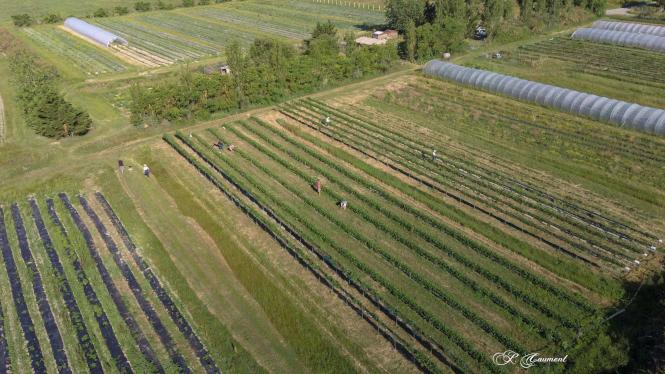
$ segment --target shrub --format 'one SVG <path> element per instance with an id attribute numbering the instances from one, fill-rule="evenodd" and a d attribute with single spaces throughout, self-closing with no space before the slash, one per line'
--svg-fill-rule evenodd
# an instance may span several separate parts
<path id="1" fill-rule="evenodd" d="M 32 25 L 33 25 L 34 21 L 32 17 L 30 15 L 26 14 L 18 14 L 20 15 L 15 15 L 11 16 L 13 22 L 15 26 L 20 27 L 28 27 Z"/>

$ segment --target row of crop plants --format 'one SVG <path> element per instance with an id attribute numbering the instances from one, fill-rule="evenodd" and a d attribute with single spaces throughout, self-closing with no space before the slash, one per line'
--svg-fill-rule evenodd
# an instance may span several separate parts
<path id="1" fill-rule="evenodd" d="M 663 154 L 663 140 L 655 137 L 639 135 L 619 129 L 610 129 L 601 124 L 544 110 L 536 106 L 523 104 L 465 89 L 439 81 L 423 80 L 423 88 L 410 86 L 397 94 L 377 100 L 371 97 L 370 105 L 393 113 L 400 117 L 403 110 L 419 118 L 428 117 L 428 122 L 418 121 L 436 132 L 449 132 L 457 136 L 468 138 L 475 144 L 479 142 L 498 148 L 518 146 L 526 153 L 533 154 L 548 169 L 555 163 L 568 165 L 567 172 L 585 176 L 593 183 L 609 188 L 615 192 L 657 205 L 663 204 L 650 190 L 651 185 L 658 186 L 665 177 L 657 168 L 649 167 L 649 172 L 634 172 L 649 165 L 657 165 Z M 490 112 L 486 110 L 488 104 L 497 110 Z M 563 134 L 556 134 L 550 129 L 563 130 Z M 607 174 L 621 178 L 608 179 Z M 571 140 L 576 138 L 582 143 L 578 144 Z M 534 123 L 535 117 L 540 123 Z M 598 149 L 593 149 L 597 142 Z"/>
<path id="2" fill-rule="evenodd" d="M 282 201 L 263 185 L 266 179 L 247 172 L 245 168 L 233 164 L 218 154 L 211 153 L 198 135 L 193 135 L 196 141 L 180 136 L 180 139 L 191 147 L 213 167 L 225 175 L 232 175 L 230 179 L 246 181 L 242 188 L 252 192 L 252 196 L 260 195 L 269 201 L 270 207 L 277 206 L 280 212 L 288 216 L 295 227 L 300 227 L 299 235 L 303 235 L 303 231 L 309 232 L 320 246 L 334 250 L 338 254 L 328 254 L 341 263 L 345 261 L 350 266 L 354 266 L 365 274 L 370 286 L 374 283 L 388 290 L 389 295 L 380 296 L 401 303 L 405 304 L 407 308 L 399 308 L 402 312 L 424 319 L 458 345 L 463 351 L 470 347 L 468 342 L 453 330 L 448 330 L 445 324 L 434 314 L 417 302 L 408 298 L 407 293 L 394 286 L 392 277 L 385 278 L 386 270 L 378 271 L 373 268 L 375 262 L 364 256 L 356 257 L 341 245 L 327 238 L 326 231 L 310 224 L 288 205 Z M 327 211 L 324 207 L 292 185 L 292 181 L 284 180 L 247 155 L 244 162 L 259 170 L 297 199 L 316 212 L 316 216 L 322 217 L 331 224 L 352 237 L 395 269 L 402 272 L 411 280 L 470 321 L 486 333 L 508 346 L 516 346 L 517 343 L 512 341 L 457 300 L 431 284 L 426 276 L 418 274 L 402 261 L 400 256 L 373 243 L 365 236 L 364 232 L 351 226 Z M 353 211 L 372 224 L 377 230 L 381 230 L 397 242 L 406 247 L 415 254 L 423 257 L 428 261 L 438 265 L 437 271 L 446 270 L 464 284 L 473 289 L 482 297 L 489 297 L 492 303 L 510 313 L 518 311 L 499 297 L 492 294 L 441 261 L 414 246 L 410 246 L 404 236 L 383 223 L 376 215 L 360 211 Z M 518 312 L 513 317 L 532 327 L 537 327 L 537 322 L 529 317 Z M 531 274 L 523 273 L 526 278 L 533 282 L 538 282 L 538 277 Z M 491 257 L 491 253 L 485 249 L 478 247 L 474 250 L 485 251 L 485 255 Z M 471 353 L 473 359 L 484 360 L 476 354 Z M 497 259 L 502 264 L 511 265 L 504 260 Z M 430 241 L 436 242 L 436 236 L 430 236 Z M 473 266 L 473 262 L 467 260 L 467 265 Z M 392 225 L 396 223 L 396 216 L 393 217 Z M 442 243 L 438 243 L 440 248 L 446 248 Z M 579 299 L 569 298 L 579 304 Z M 538 283 L 546 288 L 545 282 Z M 300 174 L 301 179 L 305 178 L 305 174 Z M 467 240 L 464 244 L 473 243 Z"/>
<path id="3" fill-rule="evenodd" d="M 140 23 L 134 20 L 121 18 L 114 18 L 110 19 L 101 19 L 94 21 L 99 25 L 125 38 L 129 41 L 130 45 L 154 55 L 173 62 L 199 58 L 211 55 L 217 55 L 220 51 L 207 44 L 188 39 L 184 37 L 150 26 Z"/>
<path id="4" fill-rule="evenodd" d="M 490 118 L 514 124 L 518 124 L 537 131 L 540 135 L 549 135 L 561 139 L 556 145 L 563 141 L 578 146 L 576 150 L 584 151 L 591 156 L 591 150 L 598 154 L 609 149 L 627 159 L 648 163 L 664 162 L 665 158 L 661 142 L 648 136 L 635 136 L 631 134 L 620 134 L 616 131 L 608 130 L 602 125 L 590 126 L 590 122 L 565 114 L 541 109 L 534 111 L 534 106 L 526 104 L 516 106 L 513 102 L 502 100 L 492 100 L 492 107 L 497 109 L 495 113 L 481 113 L 482 118 Z M 446 85 L 444 90 L 438 90 L 442 86 L 429 80 L 426 86 L 411 86 L 410 88 L 420 93 L 427 94 L 431 99 L 428 104 L 439 98 L 446 100 L 438 105 L 444 106 L 459 106 L 467 109 L 483 109 L 487 107 L 487 98 L 480 99 L 478 95 L 458 86 Z M 462 91 L 468 95 L 459 95 Z M 579 125 L 572 128 L 572 124 Z M 600 131 L 599 126 L 605 130 Z M 591 157 L 601 158 L 596 155 Z"/>
<path id="5" fill-rule="evenodd" d="M 580 41 L 560 37 L 549 40 L 520 46 L 516 58 L 539 56 L 575 63 L 576 65 L 614 79 L 620 79 L 625 76 L 648 84 L 652 83 L 665 84 L 665 79 L 660 72 L 665 59 L 660 53 Z M 525 52 L 523 57 L 521 52 Z"/>
<path id="6" fill-rule="evenodd" d="M 29 209 L 23 210 L 17 202 L 10 206 L 9 215 L 0 207 L 0 240 L 4 269 L 0 286 L 12 294 L 13 307 L 3 302 L 0 313 L 0 366 L 20 371 L 28 370 L 28 363 L 34 372 L 52 372 L 67 373 L 84 371 L 100 373 L 110 370 L 126 373 L 139 372 L 192 372 L 201 369 L 208 373 L 220 373 L 217 364 L 169 293 L 137 253 L 133 255 L 142 262 L 137 265 L 146 279 L 141 282 L 135 276 L 135 270 L 126 263 L 105 224 L 85 197 L 79 195 L 78 202 L 87 216 L 82 216 L 66 194 L 60 194 L 57 202 L 51 198 L 44 200 L 48 216 L 42 216 L 43 206 L 33 198 L 28 199 Z M 118 227 L 118 235 L 129 243 L 125 248 L 129 254 L 136 249 L 128 233 L 103 196 L 98 194 L 97 199 L 109 222 Z M 182 350 L 199 359 L 201 366 L 191 366 Z M 174 332 L 182 334 L 177 343 L 170 335 Z M 136 304 L 129 302 L 127 292 L 133 293 Z M 98 235 L 93 234 L 88 228 L 89 223 L 95 226 Z M 164 309 L 157 308 L 154 300 L 159 300 Z M 13 224 L 13 232 L 6 224 L 10 219 Z M 170 317 L 168 327 L 161 319 Z M 100 242 L 106 247 L 106 252 L 101 251 Z M 164 355 L 170 359 L 170 363 L 164 362 Z M 112 257 L 114 265 L 110 265 L 108 257 Z M 31 216 L 32 220 L 25 221 L 25 216 Z M 22 262 L 17 262 L 17 256 L 21 256 Z"/>
<path id="7" fill-rule="evenodd" d="M 632 233 L 636 231 L 622 225 L 617 228 L 611 227 L 602 219 L 598 220 L 562 207 L 561 205 L 571 206 L 572 204 L 545 192 L 539 190 L 535 187 L 525 189 L 523 183 L 508 176 L 470 162 L 454 155 L 445 153 L 432 162 L 438 166 L 444 166 L 451 172 L 463 178 L 470 178 L 475 182 L 509 195 L 512 199 L 539 210 L 543 213 L 556 215 L 562 220 L 568 219 L 570 224 L 586 231 L 591 235 L 601 233 L 605 234 L 604 238 L 622 247 L 626 245 L 626 240 L 635 246 L 634 250 L 641 254 L 652 243 L 641 238 L 633 238 Z M 445 147 L 443 143 L 431 142 L 426 144 L 417 140 L 416 133 L 418 129 L 409 129 L 398 125 L 382 126 L 382 121 L 367 122 L 367 117 L 357 113 L 353 115 L 335 110 L 331 107 L 319 102 L 312 102 L 318 115 L 327 111 L 332 111 L 349 120 L 352 124 L 360 126 L 373 134 L 379 128 L 392 142 L 390 146 L 408 151 L 423 150 L 434 147 Z M 430 168 L 433 163 L 424 163 L 420 161 L 421 165 Z M 553 204 L 552 200 L 557 200 L 557 204 Z M 486 194 L 488 190 L 484 190 L 482 194 Z M 394 129 L 400 129 L 398 134 Z M 573 234 L 566 230 L 561 230 Z M 620 243 L 617 238 L 622 240 Z"/>
<path id="8" fill-rule="evenodd" d="M 492 365 L 485 355 L 481 353 L 463 336 L 455 329 L 442 322 L 439 316 L 413 299 L 415 295 L 422 295 L 422 292 L 410 288 L 411 293 L 396 284 L 408 283 L 408 278 L 390 272 L 387 265 L 365 253 L 356 253 L 349 249 L 356 247 L 343 245 L 338 234 L 334 240 L 326 222 L 317 221 L 316 214 L 322 214 L 323 210 L 309 199 L 310 207 L 317 208 L 310 218 L 304 210 L 295 208 L 283 201 L 284 196 L 278 198 L 261 182 L 256 181 L 253 177 L 237 169 L 229 169 L 227 165 L 219 165 L 222 161 L 216 158 L 214 154 L 208 154 L 207 147 L 178 134 L 179 139 L 203 156 L 203 160 L 219 172 L 223 173 L 255 198 L 261 205 L 268 206 L 276 212 L 278 219 L 293 227 L 298 236 L 321 251 L 328 260 L 343 269 L 342 272 L 351 275 L 355 281 L 359 283 L 363 294 L 369 294 L 373 299 L 386 304 L 388 309 L 393 311 L 402 320 L 420 335 L 426 336 L 428 340 L 433 340 L 446 357 L 451 357 L 453 362 L 464 367 L 471 365 L 481 365 L 487 369 L 491 369 Z M 423 334 L 422 322 L 434 329 Z M 448 313 L 455 313 L 453 309 L 446 309 Z M 442 304 L 435 309 L 444 308 Z"/>
<path id="9" fill-rule="evenodd" d="M 337 276 L 341 278 L 359 292 L 369 298 L 370 302 L 380 311 L 389 316 L 390 320 L 409 332 L 410 336 L 425 347 L 436 358 L 450 366 L 455 367 L 438 346 L 425 336 L 414 330 L 412 326 L 387 306 L 382 300 L 367 294 L 364 286 L 356 280 L 354 276 L 345 272 L 341 267 L 328 256 L 308 241 L 275 214 L 268 206 L 262 204 L 249 192 L 233 181 L 231 177 L 222 170 L 201 160 L 203 153 L 192 150 L 188 151 L 189 146 L 184 146 L 171 135 L 167 134 L 163 138 L 174 150 L 184 158 L 199 172 L 214 185 L 255 223 L 272 237 L 292 256 L 366 321 L 376 328 L 379 333 L 395 346 L 398 351 L 424 371 L 430 373 L 440 372 L 439 367 L 431 361 L 429 357 L 421 351 L 414 348 L 397 334 L 380 318 L 349 292 L 332 276 L 328 274 L 315 262 L 311 261 L 305 253 L 298 246 L 291 243 L 291 236 L 300 245 L 309 251 Z"/>
<path id="10" fill-rule="evenodd" d="M 258 119 L 253 119 L 263 127 L 245 126 L 255 136 L 291 158 L 293 162 L 300 163 L 307 168 L 314 171 L 339 187 L 343 195 L 326 190 L 335 199 L 340 200 L 346 195 L 362 202 L 375 211 L 377 215 L 370 215 L 360 208 L 356 211 L 355 204 L 350 209 L 385 232 L 429 262 L 435 263 L 439 269 L 450 273 L 464 284 L 487 297 L 499 306 L 503 307 L 516 316 L 520 316 L 519 312 L 513 310 L 506 302 L 484 290 L 474 281 L 455 268 L 444 262 L 438 257 L 428 253 L 386 226 L 375 218 L 383 216 L 388 218 L 406 233 L 413 233 L 427 243 L 443 253 L 447 253 L 452 259 L 485 277 L 488 283 L 495 287 L 502 288 L 509 294 L 517 298 L 519 302 L 530 306 L 569 328 L 574 325 L 568 318 L 563 316 L 495 274 L 478 266 L 477 262 L 471 261 L 459 252 L 457 248 L 443 241 L 441 234 L 448 233 L 452 239 L 457 239 L 460 244 L 477 246 L 477 243 L 464 242 L 462 236 L 432 216 L 416 208 L 383 189 L 379 188 L 377 184 L 369 182 L 369 176 L 361 176 L 309 148 L 301 141 L 296 141 Z M 279 158 L 273 151 L 268 150 L 248 139 L 243 140 L 252 142 L 255 147 L 260 147 L 262 154 L 269 156 L 286 168 L 300 174 L 301 178 L 305 178 L 305 171 L 295 169 L 294 164 Z M 350 187 L 353 183 L 376 193 L 381 199 L 372 198 Z M 287 143 L 281 144 L 273 140 L 275 136 Z M 412 221 L 419 222 L 425 226 L 413 225 Z M 527 324 L 533 323 L 525 318 Z M 541 332 L 547 328 L 541 327 Z M 429 227 L 432 231 L 424 228 Z"/>
<path id="11" fill-rule="evenodd" d="M 548 231 L 550 235 L 583 253 L 588 252 L 611 265 L 621 268 L 627 265 L 637 256 L 642 255 L 645 249 L 633 249 L 632 257 L 624 252 L 623 243 L 613 243 L 612 248 L 601 236 L 602 244 L 596 241 L 602 231 L 587 228 L 576 220 L 568 220 L 573 225 L 565 225 L 568 216 L 558 217 L 562 220 L 554 220 L 553 214 L 557 210 L 545 210 L 541 204 L 526 204 L 519 194 L 508 193 L 502 188 L 496 188 L 498 182 L 490 180 L 491 184 L 483 186 L 484 181 L 479 178 L 469 178 L 467 174 L 478 176 L 479 171 L 475 169 L 461 173 L 457 170 L 464 170 L 458 164 L 444 174 L 438 164 L 446 161 L 446 154 L 442 153 L 436 160 L 422 160 L 411 150 L 432 149 L 432 146 L 416 145 L 402 138 L 383 139 L 377 134 L 385 134 L 387 130 L 358 121 L 354 123 L 345 123 L 341 113 L 337 112 L 335 125 L 327 126 L 324 131 L 336 131 L 337 136 L 344 137 L 353 130 L 354 135 L 350 138 L 358 148 L 376 150 L 376 155 L 387 158 L 427 177 L 445 187 L 447 192 L 453 190 L 457 199 L 474 200 L 473 206 L 481 205 L 486 202 L 486 209 L 496 211 L 524 225 L 537 229 Z M 316 124 L 321 114 L 330 113 L 330 107 L 319 112 L 299 112 L 305 121 Z M 557 248 L 578 258 L 584 260 L 584 255 L 572 253 L 566 248 L 557 245 Z M 544 215 L 534 212 L 533 209 L 540 209 Z M 615 258 L 623 256 L 621 263 Z M 496 197 L 503 194 L 503 199 Z M 349 127 L 336 129 L 345 125 Z"/>
<path id="12" fill-rule="evenodd" d="M 83 71 L 88 75 L 96 75 L 114 72 L 121 72 L 127 70 L 127 66 L 115 57 L 98 47 L 93 46 L 66 33 L 66 32 L 53 27 L 40 27 L 38 28 L 28 28 L 22 29 L 25 34 L 41 46 L 53 53 L 66 57 L 68 61 Z"/>

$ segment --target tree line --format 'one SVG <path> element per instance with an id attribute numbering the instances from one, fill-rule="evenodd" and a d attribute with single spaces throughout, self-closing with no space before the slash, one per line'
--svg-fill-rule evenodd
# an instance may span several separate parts
<path id="1" fill-rule="evenodd" d="M 317 91 L 347 81 L 386 72 L 394 66 L 399 58 L 396 45 L 392 42 L 382 46 L 361 47 L 356 45 L 353 34 L 349 33 L 340 39 L 334 25 L 330 22 L 318 24 L 301 51 L 284 41 L 267 38 L 257 38 L 247 50 L 236 42 L 227 46 L 224 52 L 232 74 L 206 74 L 185 68 L 176 79 L 166 80 L 157 85 L 135 84 L 131 89 L 131 122 L 135 125 L 149 124 L 186 119 L 207 119 L 214 113 L 244 109 L 249 106 L 275 103 L 293 95 Z"/>
<path id="2" fill-rule="evenodd" d="M 459 52 L 465 48 L 467 38 L 472 37 L 478 26 L 482 26 L 490 39 L 504 33 L 508 39 L 514 39 L 517 33 L 525 34 L 571 21 L 574 22 L 594 15 L 599 16 L 604 14 L 607 0 L 387 0 L 386 9 L 386 16 L 389 27 L 399 30 L 405 36 L 400 50 L 404 57 L 412 61 L 422 61 L 438 57 L 444 52 Z"/>
<path id="3" fill-rule="evenodd" d="M 223 3 L 231 0 L 179 0 L 175 2 L 158 0 L 154 2 L 146 1 L 136 1 L 132 7 L 135 12 L 145 12 L 155 10 L 170 10 L 182 7 L 204 6 L 214 3 Z M 11 16 L 14 25 L 18 27 L 28 27 L 38 23 L 45 24 L 54 24 L 62 22 L 63 18 L 61 15 L 53 13 L 40 17 L 36 17 L 26 13 Z M 117 6 L 110 9 L 101 7 L 94 11 L 92 15 L 88 15 L 82 18 L 103 18 L 113 16 L 122 16 L 130 13 L 130 8 L 126 6 Z"/>
<path id="4" fill-rule="evenodd" d="M 8 58 L 12 84 L 16 87 L 17 95 L 17 100 L 21 108 L 25 122 L 30 127 L 38 134 L 46 137 L 55 138 L 83 135 L 90 130 L 92 121 L 87 112 L 78 109 L 66 100 L 57 88 L 58 73 L 56 69 L 30 53 L 24 45 L 6 30 L 0 29 L 0 51 Z"/>

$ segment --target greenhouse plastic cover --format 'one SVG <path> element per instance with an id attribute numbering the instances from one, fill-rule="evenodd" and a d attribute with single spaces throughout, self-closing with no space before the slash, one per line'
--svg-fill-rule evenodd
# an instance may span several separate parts
<path id="1" fill-rule="evenodd" d="M 597 29 L 602 29 L 614 31 L 629 32 L 635 33 L 657 35 L 655 36 L 665 37 L 665 26 L 652 25 L 648 24 L 635 23 L 631 22 L 624 22 L 604 21 L 600 20 L 593 23 L 592 28 Z"/>
<path id="2" fill-rule="evenodd" d="M 479 69 L 469 68 L 438 60 L 432 60 L 427 63 L 422 71 L 429 75 L 447 79 L 466 85 L 509 96 L 513 98 L 531 102 L 574 114 L 586 116 L 598 121 L 609 123 L 643 132 L 665 136 L 665 110 L 642 106 L 637 104 L 616 100 L 572 90 L 513 77 Z"/>
<path id="3" fill-rule="evenodd" d="M 126 40 L 110 32 L 88 23 L 82 20 L 72 17 L 65 19 L 64 24 L 67 28 L 100 44 L 108 47 L 113 43 L 119 43 L 125 45 L 129 44 Z"/>
<path id="4" fill-rule="evenodd" d="M 590 28 L 580 28 L 575 31 L 570 38 L 577 40 L 583 40 L 595 42 L 648 49 L 658 51 L 665 52 L 665 37 L 663 37 L 647 34 L 643 34 L 631 32 L 614 31 L 610 30 Z"/>

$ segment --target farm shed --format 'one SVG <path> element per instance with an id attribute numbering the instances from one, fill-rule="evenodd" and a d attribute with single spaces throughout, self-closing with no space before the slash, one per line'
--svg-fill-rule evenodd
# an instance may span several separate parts
<path id="1" fill-rule="evenodd" d="M 107 47 L 113 44 L 118 44 L 127 45 L 128 41 L 108 31 L 79 19 L 72 17 L 65 19 L 64 26 L 70 30 L 80 35 L 90 39 L 97 43 Z"/>
<path id="2" fill-rule="evenodd" d="M 655 35 L 661 37 L 665 37 L 665 26 L 661 26 L 629 22 L 624 22 L 604 21 L 600 20 L 593 23 L 592 28 L 597 29 L 602 29 L 614 31 L 628 32 L 635 33 Z"/>
<path id="3" fill-rule="evenodd" d="M 554 86 L 526 80 L 483 70 L 468 68 L 438 60 L 433 60 L 428 62 L 424 68 L 424 72 L 429 75 L 454 81 L 458 83 L 486 90 L 490 92 L 503 94 L 516 99 L 535 103 L 570 113 L 589 117 L 595 120 L 633 129 L 639 131 L 665 136 L 665 110 L 647 107 L 632 103 L 612 99 Z"/>
<path id="4" fill-rule="evenodd" d="M 587 28 L 580 28 L 571 35 L 571 38 L 577 40 L 582 40 L 601 43 L 619 45 L 629 47 L 634 47 L 658 51 L 665 52 L 665 37 L 661 37 L 648 34 L 642 34 L 630 32 L 612 31 L 611 30 Z"/>

